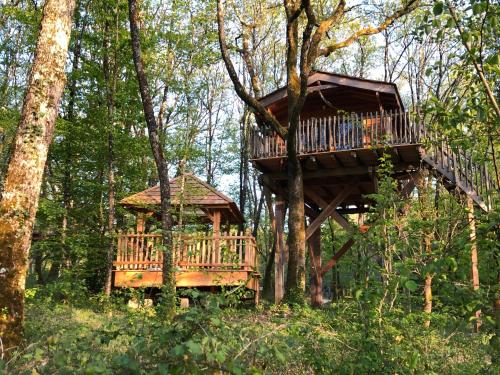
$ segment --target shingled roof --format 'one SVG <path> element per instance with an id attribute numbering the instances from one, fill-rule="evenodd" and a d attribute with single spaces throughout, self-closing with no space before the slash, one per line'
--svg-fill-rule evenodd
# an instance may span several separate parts
<path id="1" fill-rule="evenodd" d="M 207 212 L 216 209 L 221 210 L 222 218 L 222 222 L 228 222 L 232 224 L 241 224 L 244 220 L 242 215 L 234 201 L 202 180 L 190 173 L 184 174 L 184 189 L 182 189 L 182 175 L 170 180 L 171 200 L 171 204 L 174 208 L 178 208 L 182 202 L 183 206 L 187 208 L 196 209 L 197 216 L 203 216 L 208 217 Z M 138 211 L 150 211 L 154 209 L 158 210 L 160 205 L 160 187 L 157 185 L 143 191 L 122 199 L 119 203 L 127 208 Z"/>

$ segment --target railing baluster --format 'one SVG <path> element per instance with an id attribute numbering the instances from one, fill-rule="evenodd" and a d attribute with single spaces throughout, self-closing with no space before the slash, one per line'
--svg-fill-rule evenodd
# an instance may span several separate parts
<path id="1" fill-rule="evenodd" d="M 367 136 L 367 130 L 366 126 L 367 122 L 367 113 L 361 113 L 360 125 L 361 127 L 360 131 L 361 133 L 361 143 L 360 147 L 363 148 L 367 147 L 366 146 Z"/>
<path id="2" fill-rule="evenodd" d="M 327 146 L 327 150 L 330 151 L 331 151 L 333 147 L 332 146 L 333 139 L 332 132 L 332 120 L 330 115 L 327 120 L 327 130 L 328 134 L 327 139 L 328 139 Z"/>
<path id="3" fill-rule="evenodd" d="M 348 130 L 347 127 L 346 116 L 344 115 L 342 115 L 341 128 L 343 139 L 342 145 L 342 149 L 345 149 L 347 144 L 347 134 Z"/>
<path id="4" fill-rule="evenodd" d="M 311 131 L 311 121 L 309 118 L 307 121 L 307 131 L 306 129 L 307 135 L 307 148 L 306 150 L 308 153 L 312 151 Z"/>
<path id="5" fill-rule="evenodd" d="M 333 147 L 336 151 L 338 148 L 338 117 L 336 114 L 333 118 Z"/>
<path id="6" fill-rule="evenodd" d="M 374 116 L 373 112 L 370 112 L 370 133 L 371 131 L 370 143 L 371 147 L 376 147 L 377 143 L 377 127 L 380 126 L 381 122 L 377 122 L 376 115 Z"/>
<path id="7" fill-rule="evenodd" d="M 468 150 L 464 149 L 464 153 L 465 169 L 464 174 L 465 172 L 465 186 L 467 189 L 468 185 L 468 168 L 469 170 L 468 162 L 467 151 Z"/>

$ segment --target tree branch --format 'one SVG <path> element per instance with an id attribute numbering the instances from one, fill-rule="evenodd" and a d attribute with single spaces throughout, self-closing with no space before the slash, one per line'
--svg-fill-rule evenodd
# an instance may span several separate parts
<path id="1" fill-rule="evenodd" d="M 281 125 L 277 119 L 270 113 L 266 109 L 258 100 L 249 94 L 241 83 L 230 57 L 226 42 L 224 23 L 224 12 L 222 2 L 222 0 L 217 0 L 217 13 L 218 31 L 219 43 L 222 57 L 231 80 L 237 94 L 243 101 L 246 104 L 256 113 L 262 118 L 264 122 L 268 125 L 283 138 L 285 138 L 287 134 L 287 129 Z"/>
<path id="2" fill-rule="evenodd" d="M 367 36 L 377 34 L 388 28 L 390 26 L 398 19 L 407 14 L 413 11 L 419 4 L 419 0 L 411 0 L 402 8 L 393 13 L 392 15 L 386 18 L 384 22 L 377 27 L 370 26 L 359 30 L 343 41 L 338 43 L 333 44 L 327 47 L 319 49 L 319 55 L 327 57 L 333 52 L 339 49 L 347 47 L 356 41 L 363 36 Z"/>
<path id="3" fill-rule="evenodd" d="M 482 68 L 476 59 L 472 51 L 472 47 L 466 40 L 464 35 L 464 31 L 459 20 L 454 7 L 453 7 L 449 1 L 446 2 L 447 7 L 459 33 L 463 46 L 465 47 L 473 65 L 485 89 L 487 96 L 495 111 L 497 117 L 500 117 L 500 108 L 497 102 L 494 94 L 483 72 Z"/>

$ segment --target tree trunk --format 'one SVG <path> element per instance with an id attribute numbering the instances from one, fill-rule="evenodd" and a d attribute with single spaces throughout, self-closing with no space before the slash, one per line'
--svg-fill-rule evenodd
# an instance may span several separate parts
<path id="1" fill-rule="evenodd" d="M 425 276 L 424 293 L 424 306 L 423 310 L 425 314 L 430 314 L 432 311 L 432 281 L 433 277 L 431 273 L 427 272 Z M 425 253 L 430 257 L 431 247 L 431 237 L 427 236 L 425 239 Z M 424 327 L 429 327 L 431 322 L 428 317 L 424 322 Z"/>
<path id="2" fill-rule="evenodd" d="M 148 128 L 149 139 L 157 170 L 160 184 L 161 209 L 162 227 L 162 236 L 164 249 L 163 264 L 163 283 L 166 289 L 167 306 L 174 307 L 175 299 L 175 276 L 173 268 L 172 247 L 172 219 L 170 211 L 170 188 L 168 174 L 168 165 L 163 152 L 158 131 L 158 125 L 155 118 L 152 100 L 141 54 L 141 49 L 138 24 L 137 0 L 129 0 L 129 16 L 132 47 L 134 64 L 137 75 L 146 123 Z"/>
<path id="3" fill-rule="evenodd" d="M 286 257 L 285 255 L 284 234 L 284 221 L 286 214 L 286 207 L 282 197 L 277 197 L 275 207 L 275 211 L 274 215 L 276 224 L 274 232 L 275 250 L 275 258 L 274 262 L 275 266 L 275 299 L 274 297 L 275 304 L 281 303 L 284 295 L 284 277 Z"/>
<path id="4" fill-rule="evenodd" d="M 37 276 L 37 283 L 41 285 L 45 285 L 45 278 L 43 272 L 43 253 L 40 251 L 36 251 L 36 252 L 33 257 L 34 265 L 34 270 Z"/>
<path id="5" fill-rule="evenodd" d="M 263 285 L 262 293 L 262 297 L 268 301 L 272 301 L 273 296 L 272 279 L 272 272 L 274 265 L 274 260 L 276 252 L 276 241 L 273 241 L 272 247 L 267 259 L 264 274 L 262 285 Z"/>
<path id="6" fill-rule="evenodd" d="M 52 140 L 60 101 L 66 81 L 64 69 L 67 57 L 75 0 L 47 0 L 44 6 L 40 32 L 38 38 L 34 61 L 15 139 L 15 143 L 8 169 L 2 200 L 0 204 L 0 276 L 0 309 L 4 312 L 0 316 L 0 335 L 5 350 L 20 345 L 24 315 L 24 294 L 29 252 L 33 227 L 38 206 L 39 196 L 48 149 Z"/>
<path id="7" fill-rule="evenodd" d="M 475 292 L 479 290 L 479 282 L 478 259 L 477 244 L 474 211 L 474 207 L 472 199 L 473 198 L 467 197 L 468 220 L 469 224 L 469 236 L 471 243 L 471 265 L 472 287 Z M 481 325 L 481 310 L 477 310 L 475 313 L 474 331 L 478 332 Z"/>
<path id="8" fill-rule="evenodd" d="M 115 104 L 116 82 L 116 55 L 113 64 L 113 68 L 111 68 L 109 55 L 110 43 L 110 27 L 109 20 L 107 20 L 105 26 L 103 66 L 106 88 L 107 112 L 108 144 L 108 229 L 109 242 L 108 246 L 106 268 L 106 278 L 104 290 L 106 295 L 110 296 L 112 287 L 112 273 L 114 254 L 114 240 L 115 224 L 115 187 L 114 164 L 114 120 Z M 119 16 L 115 14 L 116 19 Z"/>
<path id="9" fill-rule="evenodd" d="M 289 214 L 288 226 L 289 230 L 288 244 L 289 250 L 288 270 L 286 280 L 285 300 L 289 302 L 300 303 L 304 302 L 305 283 L 306 279 L 305 266 L 305 226 L 303 181 L 302 168 L 295 149 L 295 136 L 288 138 L 287 148 L 288 154 L 288 162 Z"/>
<path id="10" fill-rule="evenodd" d="M 311 266 L 310 278 L 311 280 L 310 292 L 311 300 L 311 305 L 317 307 L 321 306 L 323 303 L 323 280 L 321 270 L 321 228 L 318 228 L 309 239 L 309 245 L 311 249 L 310 255 L 312 255 L 310 260 Z"/>

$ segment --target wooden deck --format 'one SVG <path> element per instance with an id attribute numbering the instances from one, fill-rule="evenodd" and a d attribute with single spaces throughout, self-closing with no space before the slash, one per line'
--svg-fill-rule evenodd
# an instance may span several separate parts
<path id="1" fill-rule="evenodd" d="M 191 235 L 174 233 L 173 257 L 177 287 L 196 287 L 238 285 L 244 282 L 247 288 L 258 292 L 258 255 L 254 236 L 247 234 L 232 235 L 230 234 L 212 235 L 195 234 Z M 134 233 L 127 233 L 118 235 L 117 255 L 114 263 L 114 287 L 161 287 L 162 277 L 163 252 L 160 234 Z"/>
<path id="2" fill-rule="evenodd" d="M 409 112 L 388 111 L 380 113 L 357 113 L 319 118 L 311 118 L 302 122 L 297 130 L 297 151 L 303 164 L 305 199 L 309 206 L 316 206 L 319 200 L 329 202 L 347 185 L 353 184 L 353 188 L 345 199 L 343 205 L 338 208 L 338 212 L 362 212 L 367 210 L 371 202 L 365 196 L 377 192 L 376 169 L 380 162 L 380 157 L 385 153 L 390 155 L 394 168 L 394 177 L 404 180 L 412 173 L 425 168 L 442 180 L 445 187 L 452 192 L 468 195 L 482 210 L 490 210 L 492 203 L 491 195 L 498 191 L 497 183 L 491 178 L 486 163 L 475 160 L 470 150 L 451 147 L 446 139 L 439 134 L 431 131 L 419 120 Z M 276 193 L 286 197 L 286 141 L 270 130 L 255 129 L 252 135 L 251 148 L 253 164 L 263 173 L 264 182 Z"/>

